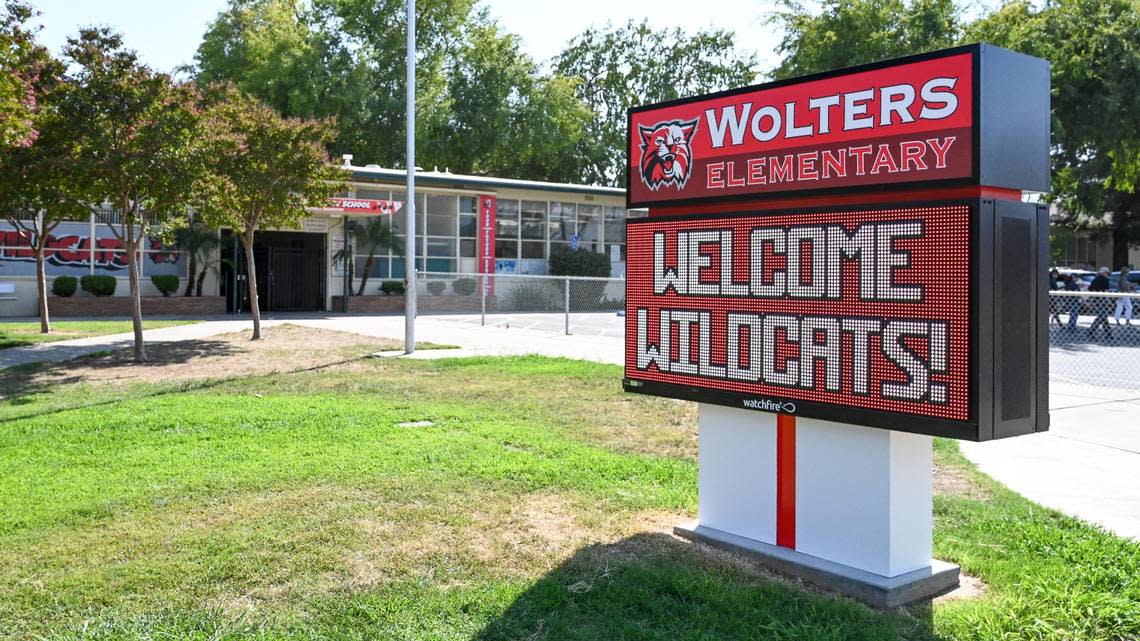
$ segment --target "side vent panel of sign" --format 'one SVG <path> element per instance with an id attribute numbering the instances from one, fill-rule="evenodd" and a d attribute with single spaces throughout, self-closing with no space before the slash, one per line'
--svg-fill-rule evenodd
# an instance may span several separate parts
<path id="1" fill-rule="evenodd" d="M 995 203 L 994 231 L 995 241 L 995 284 L 994 348 L 997 368 L 995 374 L 995 412 L 994 439 L 1032 433 L 1037 429 L 1039 395 L 1048 393 L 1038 385 L 1036 354 L 1039 340 L 1044 339 L 1044 333 L 1037 323 L 1027 323 L 1026 319 L 1048 295 L 1041 290 L 1046 283 L 1033 271 L 1026 273 L 1027 266 L 1036 264 L 1039 248 L 1036 204 L 999 201 Z"/>

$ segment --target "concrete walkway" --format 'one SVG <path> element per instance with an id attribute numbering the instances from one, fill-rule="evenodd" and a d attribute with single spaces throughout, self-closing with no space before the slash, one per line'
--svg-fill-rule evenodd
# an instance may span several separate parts
<path id="1" fill-rule="evenodd" d="M 962 452 L 988 474 L 1031 500 L 1105 527 L 1121 535 L 1140 540 L 1140 384 L 1135 391 L 1055 382 L 1051 387 L 1051 432 L 985 443 L 962 442 Z M 514 314 L 487 316 L 487 326 L 480 326 L 478 315 L 431 316 L 417 318 L 416 341 L 461 346 L 456 350 L 419 350 L 411 357 L 425 359 L 471 356 L 540 354 L 619 364 L 623 362 L 622 318 L 612 314 L 579 314 L 572 316 L 572 335 L 566 336 L 562 314 Z M 285 323 L 398 340 L 404 337 L 404 318 L 397 316 L 280 316 L 268 317 L 263 324 L 268 328 Z M 12 349 L 0 350 L 0 367 L 39 360 L 61 361 L 92 352 L 129 347 L 130 333 Z M 250 329 L 250 321 L 228 319 L 146 331 L 147 340 L 156 342 L 190 340 Z"/>

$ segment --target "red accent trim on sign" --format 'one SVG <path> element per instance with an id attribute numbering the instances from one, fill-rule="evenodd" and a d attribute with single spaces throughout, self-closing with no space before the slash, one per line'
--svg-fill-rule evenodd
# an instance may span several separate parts
<path id="1" fill-rule="evenodd" d="M 661 205 L 650 207 L 649 216 L 655 216 L 727 213 L 781 209 L 795 209 L 841 205 L 866 205 L 912 201 L 975 198 L 986 198 L 1021 201 L 1021 190 L 992 187 L 967 186 L 954 188 L 896 191 L 866 194 L 834 194 L 795 198 L 767 198 L 760 200 L 667 206 Z"/>
<path id="2" fill-rule="evenodd" d="M 776 542 L 778 546 L 795 549 L 796 521 L 796 458 L 795 435 L 796 420 L 793 415 L 777 414 L 777 493 Z"/>

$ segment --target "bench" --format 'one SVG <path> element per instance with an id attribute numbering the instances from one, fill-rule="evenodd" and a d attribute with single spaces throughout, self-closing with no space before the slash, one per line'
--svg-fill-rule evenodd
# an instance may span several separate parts
<path id="1" fill-rule="evenodd" d="M 16 290 L 15 283 L 7 282 L 0 282 L 0 300 L 17 300 L 15 293 Z"/>

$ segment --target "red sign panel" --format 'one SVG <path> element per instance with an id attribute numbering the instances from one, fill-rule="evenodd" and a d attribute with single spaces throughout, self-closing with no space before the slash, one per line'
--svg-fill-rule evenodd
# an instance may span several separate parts
<path id="1" fill-rule="evenodd" d="M 948 205 L 871 210 L 630 219 L 627 262 L 625 386 L 653 393 L 724 403 L 741 407 L 840 420 L 849 419 L 851 410 L 869 410 L 867 415 L 908 414 L 947 421 L 971 420 L 971 205 Z"/>
<path id="2" fill-rule="evenodd" d="M 495 243 L 497 204 L 497 196 L 492 194 L 486 195 L 478 196 L 478 226 L 478 273 L 483 274 L 495 274 Z M 487 294 L 493 294 L 494 290 L 493 278 L 485 278 Z"/>
<path id="3" fill-rule="evenodd" d="M 629 114 L 628 201 L 633 206 L 811 190 L 964 179 L 974 176 L 974 53 L 961 53 L 818 79 L 747 88 L 712 96 L 638 108 Z"/>

